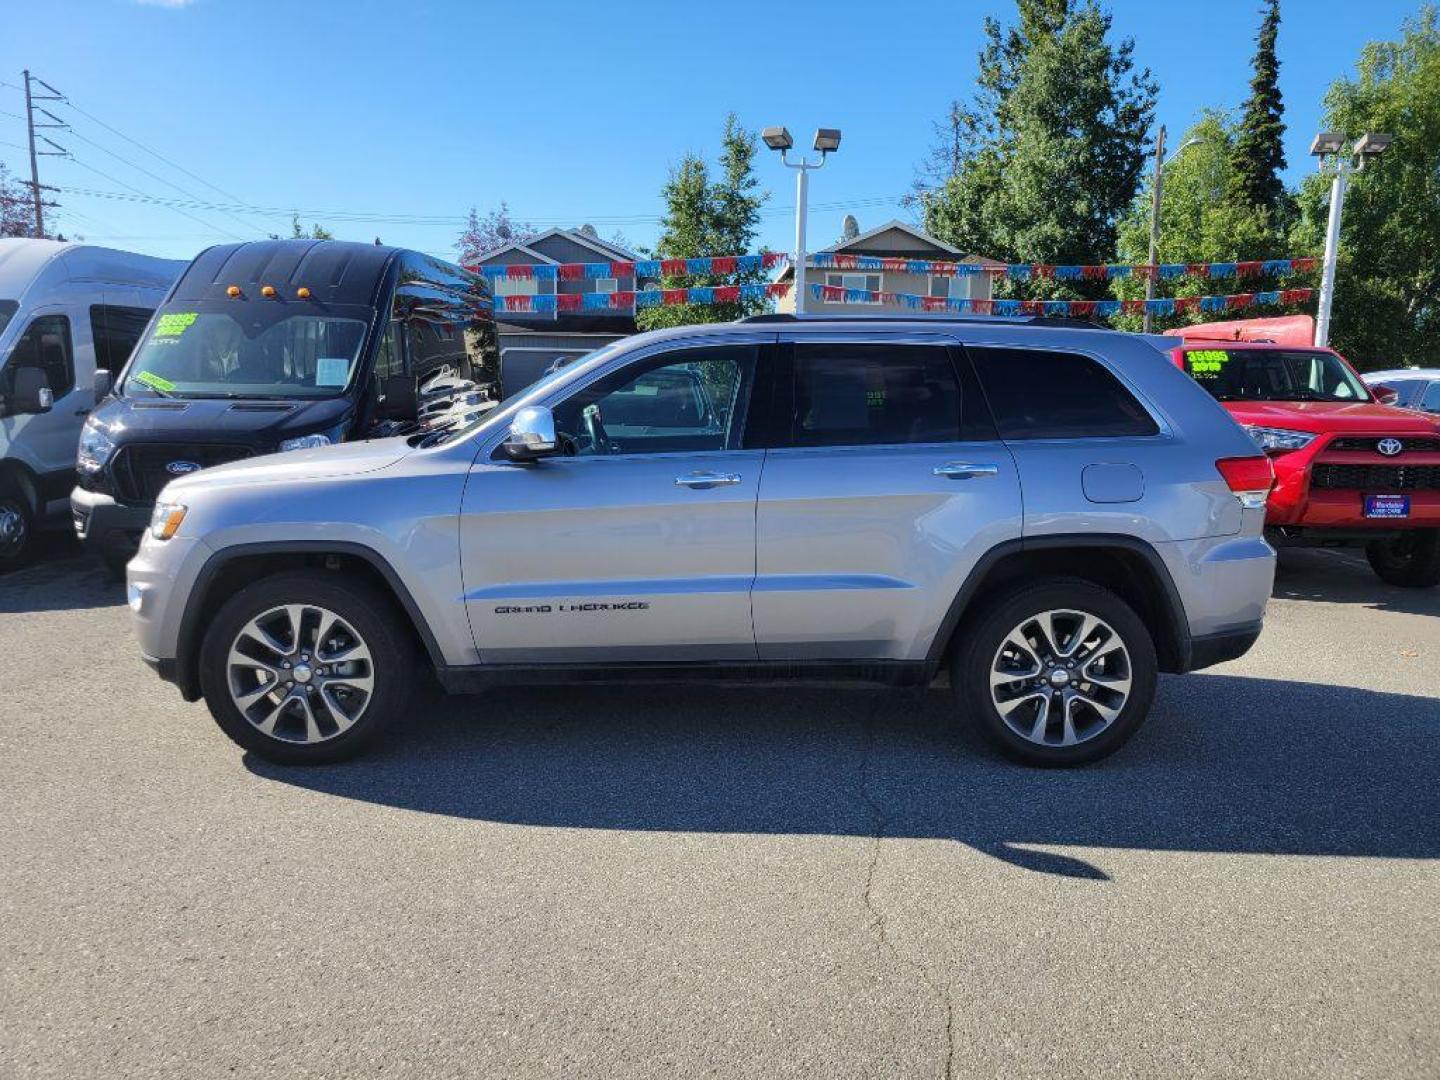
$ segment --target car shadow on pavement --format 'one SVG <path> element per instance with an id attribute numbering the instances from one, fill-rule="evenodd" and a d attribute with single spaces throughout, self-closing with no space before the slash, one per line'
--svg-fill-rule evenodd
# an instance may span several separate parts
<path id="1" fill-rule="evenodd" d="M 1153 716 L 1129 746 L 1102 763 L 1073 771 L 1030 770 L 998 758 L 967 729 L 952 722 L 949 692 L 621 687 L 505 690 L 417 711 L 412 723 L 367 758 L 329 768 L 282 768 L 247 754 L 247 768 L 270 781 L 404 809 L 493 822 L 581 829 L 905 837 L 954 840 L 1028 870 L 1098 880 L 1107 874 L 1072 855 L 1032 850 L 1027 845 L 1241 853 L 1432 858 L 1440 852 L 1440 701 L 1300 682 L 1204 674 L 1163 680 Z"/>
<path id="2" fill-rule="evenodd" d="M 1287 549 L 1280 552 L 1272 595 L 1277 598 L 1301 601 L 1362 605 L 1381 611 L 1440 616 L 1440 588 L 1406 588 L 1386 584 L 1373 573 L 1363 553 L 1349 550 L 1311 549 Z"/>
<path id="3" fill-rule="evenodd" d="M 39 561 L 0 575 L 0 614 L 9 614 L 88 609 L 117 606 L 125 604 L 125 585 L 111 579 L 105 569 L 95 560 L 79 554 L 77 545 L 61 536 L 53 549 L 42 552 Z"/>

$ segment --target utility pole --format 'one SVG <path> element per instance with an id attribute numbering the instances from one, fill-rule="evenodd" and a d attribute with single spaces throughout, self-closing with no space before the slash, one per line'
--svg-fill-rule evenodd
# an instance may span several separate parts
<path id="1" fill-rule="evenodd" d="M 38 168 L 38 156 L 67 156 L 67 151 L 43 135 L 37 136 L 37 129 L 64 129 L 69 126 L 46 110 L 35 106 L 35 101 L 63 101 L 65 96 L 26 69 L 23 73 L 24 77 L 31 177 L 29 185 L 32 191 L 35 223 L 35 236 L 42 239 L 45 235 L 43 211 L 44 204 L 42 192 L 48 186 L 40 184 Z M 50 119 L 52 123 L 37 123 L 34 115 L 38 111 Z M 37 83 L 50 94 L 35 94 L 31 83 Z M 37 150 L 37 138 L 50 146 L 52 150 Z"/>
<path id="2" fill-rule="evenodd" d="M 1158 131 L 1155 148 L 1155 166 L 1153 186 L 1148 258 L 1147 262 L 1150 269 L 1146 277 L 1146 305 L 1143 315 L 1143 332 L 1149 334 L 1152 329 L 1152 315 L 1149 303 L 1154 297 L 1156 265 L 1159 235 L 1166 129 L 1162 124 Z"/>

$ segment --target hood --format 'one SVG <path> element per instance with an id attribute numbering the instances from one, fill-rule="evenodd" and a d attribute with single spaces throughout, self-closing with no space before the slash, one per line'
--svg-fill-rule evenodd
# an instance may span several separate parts
<path id="1" fill-rule="evenodd" d="M 181 497 L 186 492 L 232 486 L 325 479 L 375 472 L 393 465 L 413 451 L 404 437 L 392 437 L 268 455 L 210 467 L 172 481 L 165 488 L 165 499 Z"/>
<path id="2" fill-rule="evenodd" d="M 1269 401 L 1226 401 L 1221 403 L 1239 423 L 1297 430 L 1314 433 L 1413 433 L 1434 434 L 1440 431 L 1440 423 L 1422 414 L 1409 410 L 1371 402 Z"/>
<path id="3" fill-rule="evenodd" d="M 305 401 L 247 400 L 128 397 L 107 399 L 90 414 L 93 422 L 103 427 L 117 444 L 137 442 L 184 442 L 246 445 L 259 453 L 277 449 L 282 440 L 317 432 L 330 432 L 353 417 L 353 402 L 342 397 Z"/>

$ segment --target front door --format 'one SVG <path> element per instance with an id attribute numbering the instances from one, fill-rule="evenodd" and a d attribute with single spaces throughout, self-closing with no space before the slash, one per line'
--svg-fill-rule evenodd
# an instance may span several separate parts
<path id="1" fill-rule="evenodd" d="M 753 660 L 756 655 L 749 597 L 755 568 L 755 503 L 765 451 L 743 448 L 761 345 L 715 344 L 652 353 L 581 386 L 552 407 L 566 454 L 523 466 L 493 459 L 476 463 L 463 498 L 461 537 L 466 600 L 482 663 Z"/>
<path id="2" fill-rule="evenodd" d="M 922 660 L 967 574 L 990 547 L 1020 536 L 1022 505 L 1016 466 L 1006 446 L 996 436 L 966 360 L 942 339 L 921 337 L 879 339 L 872 333 L 861 340 L 803 338 L 782 349 L 777 375 L 776 446 L 769 451 L 757 509 L 757 573 L 753 601 L 758 653 L 762 660 Z"/>
<path id="3" fill-rule="evenodd" d="M 92 403 L 89 383 L 77 387 L 75 352 L 76 329 L 63 308 L 39 308 L 11 349 L 0 371 L 4 395 L 8 401 L 16 372 L 23 367 L 43 371 L 54 398 L 49 413 L 9 415 L 0 420 L 7 454 L 25 463 L 39 478 L 45 502 L 66 498 L 73 486 L 76 449 L 83 417 Z"/>

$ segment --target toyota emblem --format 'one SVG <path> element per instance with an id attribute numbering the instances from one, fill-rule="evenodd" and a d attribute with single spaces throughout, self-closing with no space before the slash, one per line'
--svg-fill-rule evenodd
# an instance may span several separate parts
<path id="1" fill-rule="evenodd" d="M 1401 453 L 1403 446 L 1401 440 L 1394 438 L 1383 438 L 1377 442 L 1377 449 L 1379 453 L 1385 456 L 1395 456 Z"/>
<path id="2" fill-rule="evenodd" d="M 175 476 L 179 476 L 195 472 L 201 470 L 201 465 L 192 461 L 180 460 L 176 460 L 168 463 L 165 467 L 166 472 Z"/>

